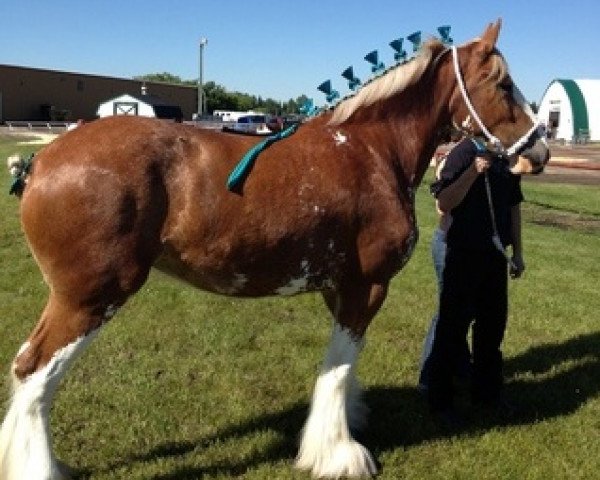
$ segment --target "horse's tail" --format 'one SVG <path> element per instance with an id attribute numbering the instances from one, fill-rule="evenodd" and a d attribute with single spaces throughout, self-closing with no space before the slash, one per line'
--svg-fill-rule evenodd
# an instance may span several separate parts
<path id="1" fill-rule="evenodd" d="M 13 181 L 9 193 L 20 197 L 25 189 L 27 183 L 27 179 L 30 173 L 33 159 L 33 154 L 26 158 L 24 158 L 17 154 L 15 154 L 8 157 L 7 162 L 7 166 L 12 177 L 13 177 Z"/>

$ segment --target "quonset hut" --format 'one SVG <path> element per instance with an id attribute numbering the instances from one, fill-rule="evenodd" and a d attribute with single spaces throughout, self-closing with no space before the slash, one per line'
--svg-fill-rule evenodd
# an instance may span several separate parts
<path id="1" fill-rule="evenodd" d="M 549 138 L 572 142 L 600 141 L 600 80 L 584 79 L 580 80 L 564 79 L 555 79 L 548 86 L 541 100 L 538 112 L 538 118 L 546 126 Z"/>

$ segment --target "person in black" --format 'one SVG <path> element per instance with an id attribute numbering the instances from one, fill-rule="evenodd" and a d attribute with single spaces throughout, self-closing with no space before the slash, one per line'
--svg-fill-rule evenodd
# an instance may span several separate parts
<path id="1" fill-rule="evenodd" d="M 453 367 L 464 346 L 465 337 L 472 321 L 472 347 L 473 365 L 471 383 L 471 396 L 473 403 L 495 406 L 502 402 L 502 388 L 503 382 L 501 345 L 507 322 L 507 259 L 504 248 L 512 246 L 510 273 L 513 278 L 519 277 L 524 269 L 521 241 L 520 203 L 523 199 L 519 176 L 511 174 L 507 159 L 491 157 L 483 152 L 477 141 L 465 137 L 449 154 L 439 180 L 432 184 L 431 189 L 441 210 L 451 214 L 453 221 L 447 235 L 447 247 L 438 321 L 430 361 L 430 380 L 428 400 L 431 411 L 443 415 L 454 415 Z M 492 212 L 488 197 L 494 205 Z M 491 195 L 487 196 L 487 182 Z"/>

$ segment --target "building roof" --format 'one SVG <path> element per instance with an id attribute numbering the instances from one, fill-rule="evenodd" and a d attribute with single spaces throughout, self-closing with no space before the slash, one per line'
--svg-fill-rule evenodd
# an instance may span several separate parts
<path id="1" fill-rule="evenodd" d="M 179 84 L 174 84 L 167 82 L 152 80 L 145 80 L 134 78 L 112 76 L 100 74 L 61 70 L 40 68 L 36 67 L 25 66 L 5 64 L 0 63 L 0 67 L 12 69 L 16 70 L 29 71 L 43 73 L 61 74 L 79 76 L 109 80 L 120 80 L 128 82 L 135 82 L 139 84 L 154 84 L 181 87 L 188 89 L 196 89 L 197 87 L 193 85 Z"/>
<path id="2" fill-rule="evenodd" d="M 109 99 L 101 103 L 107 103 L 122 99 L 124 97 L 129 97 L 145 104 L 153 106 L 166 106 L 164 105 L 174 106 L 171 104 L 169 104 L 162 99 L 160 97 L 148 94 L 143 95 L 141 94 L 137 94 L 125 93 Z"/>

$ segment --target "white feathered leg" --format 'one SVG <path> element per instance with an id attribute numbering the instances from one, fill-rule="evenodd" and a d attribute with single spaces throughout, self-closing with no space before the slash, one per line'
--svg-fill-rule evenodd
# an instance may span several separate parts
<path id="1" fill-rule="evenodd" d="M 49 415 L 55 391 L 72 361 L 89 343 L 96 334 L 97 330 L 57 351 L 46 366 L 32 374 L 21 382 L 13 374 L 14 384 L 14 392 L 7 413 L 0 429 L 0 480 L 62 480 L 67 478 L 64 468 L 56 460 L 52 452 L 49 428 Z M 20 352 L 27 349 L 29 344 L 24 344 Z"/>
<path id="2" fill-rule="evenodd" d="M 364 423 L 365 409 L 360 400 L 360 390 L 354 375 L 354 366 L 363 343 L 353 338 L 348 330 L 342 328 L 336 323 L 334 327 L 332 337 L 324 364 L 315 386 L 309 416 L 303 430 L 300 448 L 296 461 L 296 466 L 301 469 L 310 470 L 315 477 L 323 477 L 338 478 L 343 476 L 356 477 L 373 475 L 377 473 L 375 464 L 368 450 L 351 437 L 348 421 L 352 421 L 352 428 L 357 427 Z"/>

